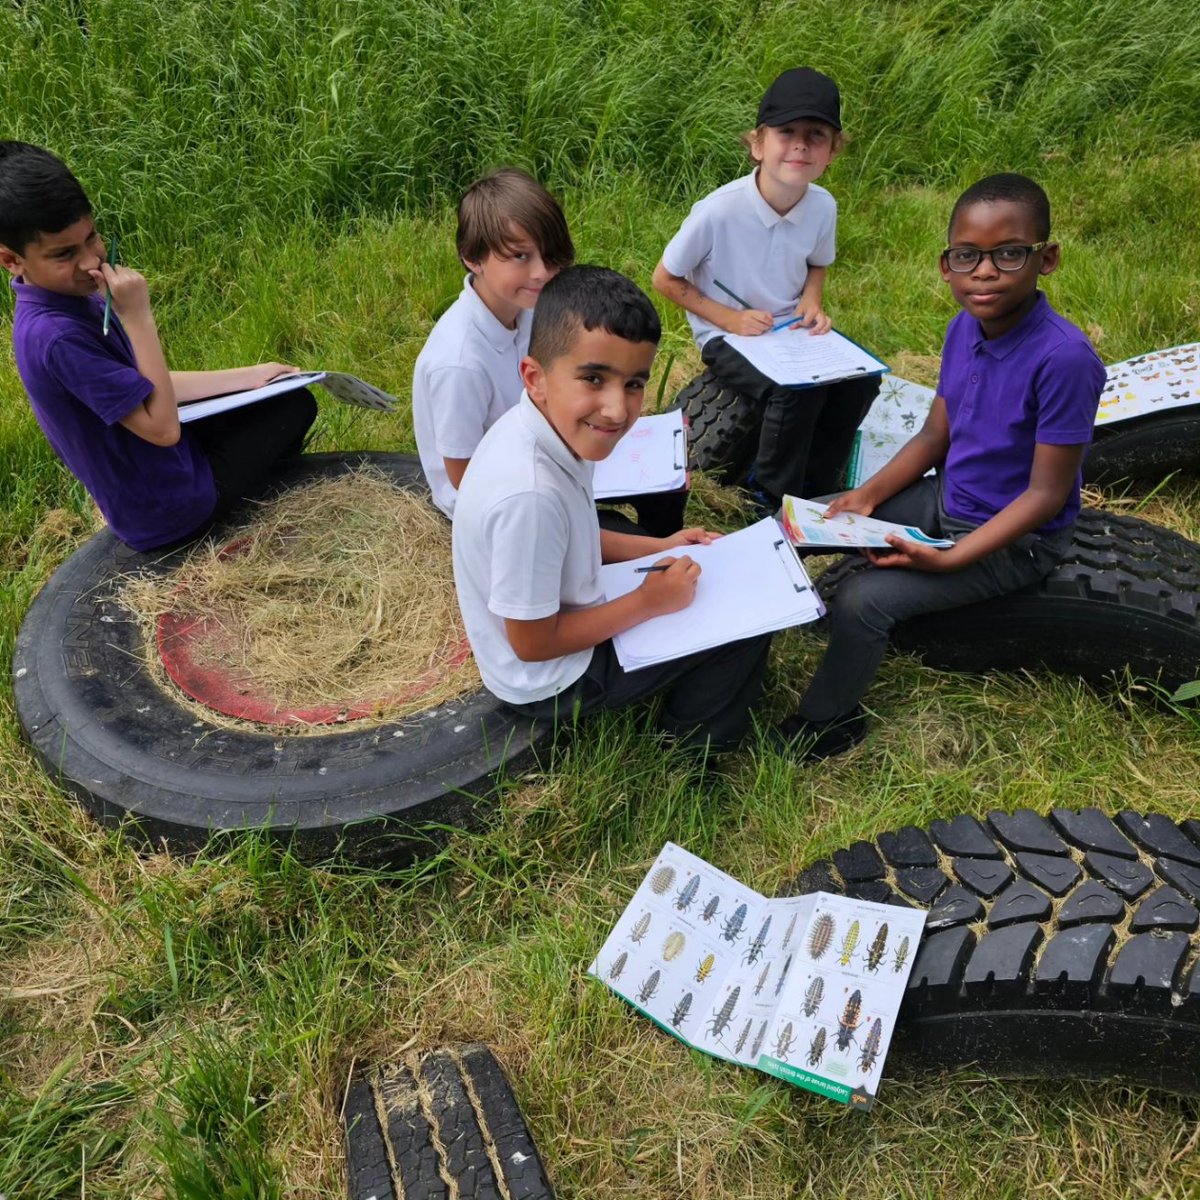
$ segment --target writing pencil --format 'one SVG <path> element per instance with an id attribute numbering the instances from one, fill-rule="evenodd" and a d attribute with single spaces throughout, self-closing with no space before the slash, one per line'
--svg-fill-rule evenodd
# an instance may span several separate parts
<path id="1" fill-rule="evenodd" d="M 652 565 L 635 568 L 635 573 L 644 573 L 663 572 L 669 569 L 669 564 L 664 564 L 660 565 Z"/>
<path id="2" fill-rule="evenodd" d="M 107 336 L 109 332 L 112 307 L 112 296 L 111 289 L 108 289 L 103 316 L 103 335 Z M 108 251 L 108 264 L 112 267 L 116 266 L 119 238 L 115 233 Z"/>
<path id="3" fill-rule="evenodd" d="M 747 310 L 753 308 L 750 304 L 740 297 L 720 281 L 714 278 L 713 284 L 740 305 Z"/>

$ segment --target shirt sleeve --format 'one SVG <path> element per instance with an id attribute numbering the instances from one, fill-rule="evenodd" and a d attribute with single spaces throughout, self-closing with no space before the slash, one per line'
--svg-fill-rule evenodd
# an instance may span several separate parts
<path id="1" fill-rule="evenodd" d="M 662 257 L 663 265 L 670 274 L 682 278 L 688 277 L 713 251 L 713 236 L 710 221 L 706 213 L 700 212 L 694 207 L 664 251 Z"/>
<path id="2" fill-rule="evenodd" d="M 530 491 L 507 497 L 490 509 L 484 523 L 484 543 L 489 554 L 490 584 L 487 609 L 499 617 L 521 620 L 537 620 L 554 615 L 561 607 L 562 573 L 567 552 L 568 536 L 568 517 L 548 495 Z"/>
<path id="3" fill-rule="evenodd" d="M 109 426 L 116 425 L 128 416 L 152 394 L 155 385 L 133 366 L 111 354 L 100 352 L 93 337 L 67 330 L 49 345 L 46 355 L 47 366 L 58 383 Z"/>
<path id="4" fill-rule="evenodd" d="M 1056 348 L 1039 366 L 1034 375 L 1034 388 L 1037 404 L 1036 443 L 1055 445 L 1077 445 L 1091 443 L 1099 400 L 1106 378 L 1106 371 L 1091 346 L 1081 341 L 1069 341 Z"/>
<path id="5" fill-rule="evenodd" d="M 433 422 L 436 450 L 443 458 L 468 459 L 472 457 L 486 431 L 486 421 L 492 397 L 492 385 L 483 372 L 456 365 L 439 368 L 430 373 L 427 385 L 428 403 Z"/>

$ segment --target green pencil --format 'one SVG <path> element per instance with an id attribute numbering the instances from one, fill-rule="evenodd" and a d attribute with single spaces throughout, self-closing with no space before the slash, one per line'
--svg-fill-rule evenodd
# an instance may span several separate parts
<path id="1" fill-rule="evenodd" d="M 107 336 L 109 332 L 112 307 L 112 296 L 111 289 L 108 289 L 103 316 L 103 335 Z M 112 267 L 116 266 L 119 238 L 115 233 L 109 246 L 108 265 Z"/>
<path id="2" fill-rule="evenodd" d="M 740 297 L 720 281 L 714 278 L 713 282 L 715 286 L 725 293 L 736 302 L 741 305 L 744 309 L 748 310 L 752 308 L 750 304 Z"/>

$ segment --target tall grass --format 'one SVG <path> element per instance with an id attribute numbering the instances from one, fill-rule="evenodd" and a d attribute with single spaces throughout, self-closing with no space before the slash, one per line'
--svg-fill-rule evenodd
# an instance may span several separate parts
<path id="1" fill-rule="evenodd" d="M 312 871 L 254 839 L 186 861 L 137 854 L 119 834 L 99 830 L 35 765 L 16 728 L 9 684 L 0 684 L 0 1194 L 23 1197 L 341 1196 L 337 1113 L 350 1063 L 455 1038 L 489 1040 L 502 1054 L 562 1196 L 741 1199 L 771 1196 L 1188 1197 L 1200 1194 L 1195 1105 L 1181 1099 L 1062 1081 L 1004 1085 L 967 1071 L 936 1081 L 888 1083 L 869 1123 L 748 1073 L 687 1055 L 581 973 L 660 844 L 672 837 L 769 893 L 810 860 L 880 829 L 994 807 L 1102 806 L 1195 815 L 1196 725 L 1137 704 L 1133 688 L 1103 696 L 1068 681 L 955 679 L 892 658 L 870 696 L 880 731 L 851 758 L 811 771 L 753 745 L 701 789 L 638 713 L 601 718 L 541 771 L 508 782 L 493 829 L 456 838 L 437 860 L 388 878 L 346 868 Z M 614 265 L 644 282 L 691 201 L 747 168 L 735 141 L 776 71 L 807 60 L 839 79 L 851 145 L 824 180 L 840 200 L 839 251 L 827 297 L 838 324 L 882 354 L 936 355 L 952 306 L 934 262 L 956 191 L 985 171 L 1024 169 L 1048 185 L 1065 263 L 1047 287 L 1059 309 L 1090 330 L 1106 360 L 1198 336 L 1200 27 L 1175 3 L 1063 0 L 772 3 L 665 0 L 20 0 L 0 7 L 0 134 L 46 143 L 68 159 L 91 193 L 102 228 L 120 230 L 126 259 L 147 273 L 170 362 L 192 368 L 271 358 L 352 370 L 405 399 L 415 357 L 436 313 L 462 284 L 452 249 L 452 205 L 463 185 L 491 164 L 527 165 L 562 197 L 582 258 Z M 44 445 L 0 338 L 0 661 L 36 589 L 93 525 L 91 504 Z M 323 406 L 319 448 L 412 447 L 408 413 L 383 417 Z M 766 712 L 786 712 L 816 663 L 818 640 L 804 632 L 778 639 Z M 1200 536 L 1200 491 L 1179 479 L 1157 493 L 1142 514 Z M 674 360 L 667 395 L 698 363 L 680 313 L 669 311 L 661 361 Z M 1138 492 L 1107 499 L 1132 510 Z"/>

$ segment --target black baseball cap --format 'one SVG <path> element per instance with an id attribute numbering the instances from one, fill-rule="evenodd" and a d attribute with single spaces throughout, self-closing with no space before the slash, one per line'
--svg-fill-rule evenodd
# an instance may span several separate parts
<path id="1" fill-rule="evenodd" d="M 830 125 L 836 130 L 841 130 L 839 89 L 831 78 L 809 67 L 798 67 L 787 70 L 777 77 L 764 94 L 758 110 L 758 125 L 779 126 L 798 119 L 817 119 Z"/>

